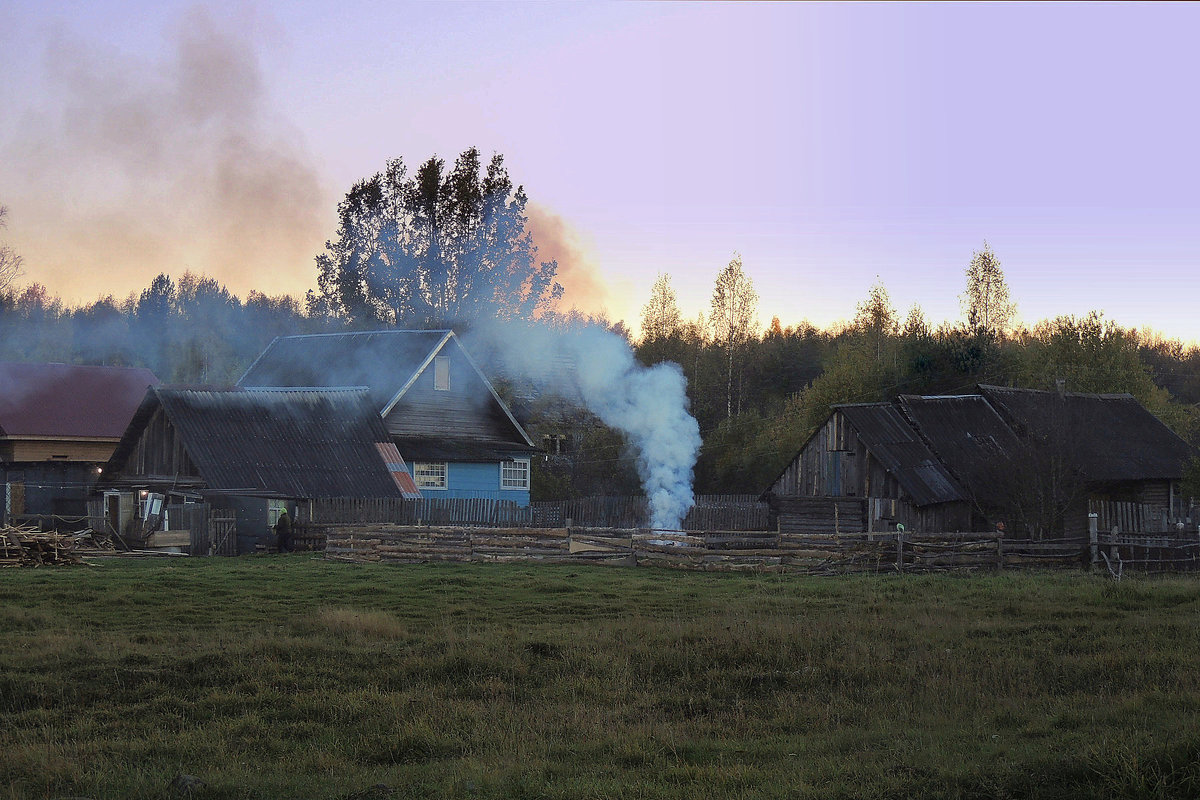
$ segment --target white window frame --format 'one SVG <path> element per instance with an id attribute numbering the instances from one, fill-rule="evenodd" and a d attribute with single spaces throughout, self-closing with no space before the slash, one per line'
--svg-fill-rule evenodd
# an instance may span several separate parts
<path id="1" fill-rule="evenodd" d="M 525 491 L 530 490 L 530 481 L 531 461 L 527 458 L 507 460 L 500 462 L 500 490 Z"/>
<path id="2" fill-rule="evenodd" d="M 437 356 L 434 360 L 434 389 L 437 391 L 449 391 L 451 387 L 450 368 L 450 358 L 447 356 Z"/>
<path id="3" fill-rule="evenodd" d="M 412 476 L 418 489 L 443 490 L 448 489 L 448 462 L 425 462 L 413 461 L 412 466 Z"/>

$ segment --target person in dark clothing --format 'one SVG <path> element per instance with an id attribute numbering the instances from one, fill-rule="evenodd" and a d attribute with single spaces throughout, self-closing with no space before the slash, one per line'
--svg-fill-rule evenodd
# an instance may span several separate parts
<path id="1" fill-rule="evenodd" d="M 275 530 L 277 538 L 277 546 L 278 552 L 289 552 L 291 548 L 291 520 L 285 508 L 280 515 L 275 526 Z"/>

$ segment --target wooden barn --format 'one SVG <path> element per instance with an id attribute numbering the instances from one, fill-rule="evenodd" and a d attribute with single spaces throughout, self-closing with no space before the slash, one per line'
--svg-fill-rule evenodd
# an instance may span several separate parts
<path id="1" fill-rule="evenodd" d="M 512 501 L 523 507 L 529 504 L 532 454 L 538 449 L 452 331 L 379 331 L 278 337 L 249 368 L 238 384 L 245 387 L 364 387 L 423 495 L 430 498 L 485 498 Z"/>
<path id="2" fill-rule="evenodd" d="M 0 493 L 0 521 L 31 515 L 78 518 L 86 513 L 85 503 L 101 467 L 110 457 L 148 388 L 159 383 L 154 374 L 147 369 L 59 364 L 0 363 Z"/>
<path id="3" fill-rule="evenodd" d="M 154 530 L 152 517 L 162 516 L 162 508 L 172 503 L 202 502 L 237 513 L 238 552 L 250 552 L 269 537 L 271 527 L 285 508 L 295 518 L 298 504 L 322 498 L 415 498 L 420 496 L 365 390 L 313 390 L 171 389 L 153 388 L 149 390 L 103 471 L 100 483 L 105 499 L 105 513 L 114 529 L 137 540 L 139 530 Z"/>
<path id="4" fill-rule="evenodd" d="M 837 406 L 763 496 L 768 499 L 783 531 L 887 532 L 902 524 L 909 531 L 944 532 L 989 530 L 998 525 L 1040 536 L 1079 535 L 1087 531 L 1089 511 L 1106 512 L 1114 501 L 1137 505 L 1138 528 L 1163 528 L 1188 513 L 1177 486 L 1194 450 L 1130 396 L 1047 392 L 980 385 L 976 394 L 948 396 L 901 396 L 894 402 Z"/>

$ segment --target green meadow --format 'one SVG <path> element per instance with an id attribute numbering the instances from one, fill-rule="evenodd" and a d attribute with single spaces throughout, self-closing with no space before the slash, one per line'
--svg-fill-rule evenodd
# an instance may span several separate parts
<path id="1" fill-rule="evenodd" d="M 1036 573 L 816 578 L 771 574 L 719 574 L 618 567 L 456 564 L 396 566 L 342 564 L 295 555 L 230 559 L 106 560 L 74 568 L 7 569 L 0 576 L 0 800 L 23 798 L 651 798 L 1112 798 L 1200 797 L 1200 579 Z M 170 786 L 180 774 L 200 779 L 188 792 Z"/>

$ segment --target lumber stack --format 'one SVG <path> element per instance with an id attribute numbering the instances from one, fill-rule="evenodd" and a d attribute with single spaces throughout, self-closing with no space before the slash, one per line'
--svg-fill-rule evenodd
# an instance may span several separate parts
<path id="1" fill-rule="evenodd" d="M 51 532 L 42 532 L 30 527 L 19 527 L 7 526 L 0 529 L 0 567 L 33 567 L 47 565 L 60 565 L 78 564 L 82 561 L 75 552 L 76 539 L 72 536 Z"/>

